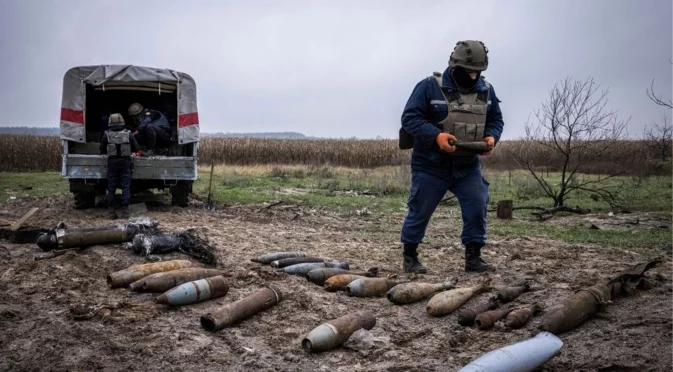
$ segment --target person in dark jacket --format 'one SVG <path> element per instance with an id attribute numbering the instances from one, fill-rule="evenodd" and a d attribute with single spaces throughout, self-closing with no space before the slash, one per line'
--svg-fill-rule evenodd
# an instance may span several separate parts
<path id="1" fill-rule="evenodd" d="M 122 197 L 119 217 L 124 218 L 129 218 L 130 192 L 130 188 L 132 173 L 132 156 L 140 150 L 138 143 L 129 130 L 125 128 L 125 123 L 121 114 L 116 113 L 109 116 L 109 129 L 105 131 L 100 143 L 100 154 L 107 154 L 107 198 L 109 218 L 114 219 L 118 217 L 117 211 L 115 207 L 115 193 L 117 188 L 121 188 L 122 192 Z"/>
<path id="2" fill-rule="evenodd" d="M 158 111 L 149 109 L 145 109 L 140 103 L 134 103 L 127 108 L 129 114 L 137 124 L 137 129 L 133 133 L 137 140 L 147 146 L 148 149 L 144 155 L 151 156 L 155 155 L 158 142 L 162 144 L 167 144 L 170 140 L 170 136 L 171 130 L 169 122 L 165 115 Z"/>
<path id="3" fill-rule="evenodd" d="M 440 201 L 448 190 L 455 195 L 460 204 L 463 223 L 461 241 L 465 248 L 465 270 L 481 272 L 495 269 L 481 258 L 481 250 L 486 241 L 487 205 L 489 200 L 488 183 L 482 175 L 478 155 L 459 150 L 453 145 L 454 141 L 476 142 L 483 141 L 492 149 L 499 141 L 504 125 L 498 99 L 493 88 L 480 73 L 488 67 L 488 50 L 482 42 L 473 40 L 457 42 L 449 60 L 449 65 L 442 74 L 437 72 L 416 84 L 406 104 L 401 117 L 400 145 L 402 149 L 403 136 L 408 136 L 413 147 L 411 160 L 412 180 L 408 202 L 408 212 L 402 225 L 401 240 L 403 247 L 403 267 L 406 272 L 426 273 L 427 269 L 418 258 L 417 248 L 423 239 L 430 219 Z M 490 155 L 491 150 L 482 155 Z"/>

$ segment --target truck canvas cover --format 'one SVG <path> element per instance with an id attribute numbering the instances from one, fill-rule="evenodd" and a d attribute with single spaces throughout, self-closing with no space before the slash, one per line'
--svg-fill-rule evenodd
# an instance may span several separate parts
<path id="1" fill-rule="evenodd" d="M 194 80 L 187 74 L 172 70 L 130 65 L 101 65 L 97 66 L 85 66 L 75 67 L 67 71 L 64 77 L 60 125 L 60 139 L 83 143 L 86 141 L 85 128 L 85 116 L 86 88 L 87 84 L 104 89 L 138 89 L 171 92 L 177 91 L 178 103 L 178 113 L 177 124 L 179 144 L 185 144 L 199 141 L 199 124 L 196 99 L 196 88 Z"/>

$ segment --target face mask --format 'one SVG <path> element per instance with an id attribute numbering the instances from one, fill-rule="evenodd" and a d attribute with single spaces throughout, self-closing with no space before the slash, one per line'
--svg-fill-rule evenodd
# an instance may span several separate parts
<path id="1" fill-rule="evenodd" d="M 477 71 L 477 78 L 473 80 L 465 70 L 461 67 L 456 67 L 451 71 L 451 76 L 455 84 L 461 89 L 465 90 L 469 90 L 473 88 L 477 82 L 480 75 L 480 71 Z"/>

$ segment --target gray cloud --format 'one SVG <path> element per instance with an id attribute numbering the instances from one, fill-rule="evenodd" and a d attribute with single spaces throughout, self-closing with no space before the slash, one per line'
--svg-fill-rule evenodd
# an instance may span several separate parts
<path id="1" fill-rule="evenodd" d="M 370 1 L 364 2 L 250 1 L 82 1 L 0 0 L 0 48 L 3 58 L 0 66 L 2 126 L 58 126 L 63 72 L 73 66 L 91 64 L 133 64 L 172 68 L 191 74 L 197 82 L 200 117 L 203 131 L 247 132 L 252 131 L 299 131 L 310 135 L 336 137 L 396 137 L 402 108 L 415 84 L 435 70 L 443 70 L 455 42 L 468 37 L 483 40 L 489 48 L 491 65 L 485 74 L 499 95 L 506 123 L 503 138 L 515 138 L 523 134 L 523 125 L 529 114 L 540 105 L 555 82 L 568 76 L 581 79 L 591 76 L 610 91 L 610 107 L 631 118 L 630 134 L 641 134 L 643 125 L 659 120 L 663 110 L 650 102 L 644 92 L 654 77 L 657 90 L 670 99 L 672 88 L 672 6 L 670 0 L 604 0 L 447 2 L 443 1 Z"/>

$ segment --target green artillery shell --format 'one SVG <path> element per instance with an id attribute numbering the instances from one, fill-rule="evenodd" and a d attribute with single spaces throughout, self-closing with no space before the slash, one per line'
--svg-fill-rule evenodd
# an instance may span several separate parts
<path id="1" fill-rule="evenodd" d="M 225 296 L 229 289 L 228 283 L 224 277 L 220 276 L 208 277 L 210 278 L 201 279 L 182 284 L 156 297 L 155 302 L 159 304 L 164 304 L 174 306 L 178 306 L 196 303 Z"/>
<path id="2" fill-rule="evenodd" d="M 419 301 L 436 292 L 447 289 L 450 289 L 454 287 L 451 282 L 439 283 L 427 283 L 416 282 L 412 283 L 402 283 L 390 289 L 387 294 L 387 299 L 391 302 L 399 305 L 408 304 Z"/>
<path id="3" fill-rule="evenodd" d="M 490 283 L 490 278 L 486 277 L 482 279 L 481 284 L 471 287 L 454 289 L 437 293 L 429 300 L 426 306 L 426 311 L 433 316 L 441 316 L 446 315 L 454 311 L 464 304 L 471 296 L 488 288 L 488 284 Z"/>
<path id="4" fill-rule="evenodd" d="M 594 315 L 606 304 L 611 300 L 611 288 L 605 284 L 599 284 L 588 288 L 580 290 L 574 294 L 564 302 L 554 306 L 547 311 L 542 319 L 541 326 L 542 330 L 555 334 L 560 334 L 575 328 Z"/>
<path id="5" fill-rule="evenodd" d="M 331 292 L 340 291 L 345 291 L 347 286 L 352 282 L 356 280 L 361 278 L 365 278 L 364 276 L 347 274 L 340 274 L 329 278 L 325 283 L 324 286 L 326 290 Z"/>
<path id="6" fill-rule="evenodd" d="M 262 255 L 252 259 L 250 261 L 264 264 L 268 264 L 274 261 L 286 258 L 295 257 L 304 257 L 308 255 L 306 252 L 297 251 L 299 252 L 275 252 Z"/>
<path id="7" fill-rule="evenodd" d="M 254 315 L 279 303 L 282 299 L 282 294 L 277 287 L 268 285 L 264 288 L 257 291 L 246 297 L 234 302 L 221 307 L 201 317 L 200 321 L 203 328 L 209 331 L 216 331 Z"/>
<path id="8" fill-rule="evenodd" d="M 107 275 L 107 283 L 110 288 L 114 288 L 125 287 L 134 282 L 144 277 L 154 273 L 170 271 L 194 266 L 194 264 L 187 260 L 170 260 L 172 261 L 167 261 L 144 264 L 134 265 L 124 270 L 111 273 Z"/>
<path id="9" fill-rule="evenodd" d="M 485 330 L 490 328 L 499 320 L 505 317 L 511 310 L 509 309 L 498 309 L 496 310 L 492 310 L 481 313 L 477 315 L 475 319 L 475 323 L 479 329 Z"/>
<path id="10" fill-rule="evenodd" d="M 497 308 L 497 302 L 490 300 L 488 300 L 470 308 L 460 309 L 457 313 L 458 323 L 463 326 L 473 326 L 476 316 L 481 313 Z"/>
<path id="11" fill-rule="evenodd" d="M 278 268 L 282 268 L 284 267 L 302 263 L 321 262 L 325 262 L 324 258 L 310 257 L 289 257 L 291 258 L 286 258 L 278 260 L 272 261 L 270 264 L 271 267 Z"/>
<path id="12" fill-rule="evenodd" d="M 302 347 L 306 350 L 312 352 L 319 352 L 331 350 L 341 345 L 356 331 L 362 328 L 368 330 L 372 329 L 376 323 L 376 320 L 370 312 L 365 311 L 361 311 L 346 315 L 322 324 L 311 331 L 302 341 Z"/>
<path id="13" fill-rule="evenodd" d="M 514 329 L 523 327 L 533 316 L 539 309 L 538 305 L 534 304 L 519 308 L 514 310 L 507 315 L 505 322 L 507 326 Z"/>
<path id="14" fill-rule="evenodd" d="M 192 281 L 224 274 L 224 271 L 216 269 L 198 268 L 186 268 L 152 274 L 130 284 L 129 287 L 132 291 L 139 292 L 162 293 L 167 291 L 179 285 Z"/>
<path id="15" fill-rule="evenodd" d="M 355 297 L 376 297 L 384 294 L 392 288 L 401 283 L 383 278 L 368 278 L 360 278 L 353 281 L 346 287 L 346 291 L 347 295 Z"/>
<path id="16" fill-rule="evenodd" d="M 529 285 L 527 283 L 521 286 L 510 287 L 504 288 L 498 291 L 497 296 L 498 300 L 504 303 L 512 301 L 522 294 L 529 290 Z"/>

